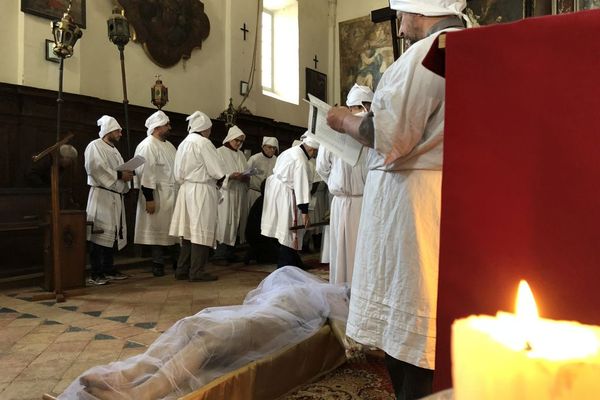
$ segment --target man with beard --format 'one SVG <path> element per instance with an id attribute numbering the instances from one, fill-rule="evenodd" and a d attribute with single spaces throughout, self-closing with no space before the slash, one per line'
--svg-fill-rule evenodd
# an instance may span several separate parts
<path id="1" fill-rule="evenodd" d="M 386 364 L 398 399 L 411 399 L 424 397 L 431 392 L 435 357 L 439 238 L 445 95 L 445 80 L 422 66 L 424 58 L 441 32 L 463 28 L 462 13 L 466 5 L 466 0 L 391 0 L 390 5 L 401 19 L 400 31 L 413 45 L 386 70 L 375 92 L 370 113 L 362 117 L 353 115 L 347 108 L 335 107 L 329 111 L 327 122 L 333 129 L 352 136 L 364 145 L 376 149 L 368 153 L 366 182 L 355 259 L 347 333 L 349 337 L 363 344 L 380 348 L 385 352 Z"/>
<path id="2" fill-rule="evenodd" d="M 104 115 L 96 122 L 100 127 L 99 138 L 93 141 L 86 147 L 84 155 L 87 175 L 87 182 L 90 188 L 86 210 L 87 214 L 87 220 L 93 223 L 92 229 L 88 233 L 87 238 L 90 242 L 90 254 L 91 276 L 88 280 L 88 284 L 99 285 L 105 284 L 110 280 L 116 280 L 127 279 L 125 275 L 115 269 L 113 259 L 115 240 L 120 251 L 127 243 L 127 237 L 125 211 L 123 200 L 123 194 L 129 190 L 129 182 L 133 177 L 133 171 L 118 171 L 117 169 L 124 161 L 116 147 L 122 135 L 122 128 L 113 117 Z"/>
<path id="3" fill-rule="evenodd" d="M 136 175 L 140 190 L 137 209 L 134 243 L 152 246 L 153 275 L 159 277 L 164 275 L 165 253 L 172 252 L 174 265 L 176 261 L 178 239 L 169 235 L 169 229 L 177 194 L 177 185 L 174 178 L 173 170 L 176 152 L 175 147 L 166 139 L 170 134 L 169 118 L 164 112 L 159 110 L 150 116 L 145 123 L 148 136 L 137 146 L 135 154 L 144 157 L 145 163 L 136 169 Z"/>

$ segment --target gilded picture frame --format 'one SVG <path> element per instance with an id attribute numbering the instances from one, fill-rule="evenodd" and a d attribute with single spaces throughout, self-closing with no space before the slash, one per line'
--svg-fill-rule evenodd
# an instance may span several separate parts
<path id="1" fill-rule="evenodd" d="M 69 4 L 69 0 L 55 0 L 51 1 L 45 0 L 21 0 L 21 11 L 25 13 L 37 16 L 51 20 L 59 20 L 67 9 Z M 81 28 L 86 28 L 86 0 L 72 0 L 71 11 L 70 13 L 73 18 L 75 23 Z"/>

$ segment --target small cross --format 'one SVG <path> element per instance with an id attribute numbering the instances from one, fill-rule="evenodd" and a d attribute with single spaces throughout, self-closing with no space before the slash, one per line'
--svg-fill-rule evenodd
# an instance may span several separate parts
<path id="1" fill-rule="evenodd" d="M 162 75 L 158 74 L 154 76 L 157 78 L 155 79 L 160 80 L 160 76 Z"/>
<path id="2" fill-rule="evenodd" d="M 249 31 L 246 27 L 245 21 L 242 28 L 239 29 L 243 31 L 244 38 L 244 42 L 246 39 L 246 33 L 250 32 Z"/>
<path id="3" fill-rule="evenodd" d="M 317 69 L 317 65 L 319 61 L 316 54 L 315 55 L 313 60 L 315 63 L 315 69 Z"/>

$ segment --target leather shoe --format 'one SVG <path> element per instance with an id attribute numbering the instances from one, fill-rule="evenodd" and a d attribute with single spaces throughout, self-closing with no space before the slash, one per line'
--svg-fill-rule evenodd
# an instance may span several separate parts
<path id="1" fill-rule="evenodd" d="M 189 279 L 190 282 L 200 282 L 215 281 L 219 278 L 216 276 L 208 273 L 204 273 L 196 277 L 192 278 Z"/>

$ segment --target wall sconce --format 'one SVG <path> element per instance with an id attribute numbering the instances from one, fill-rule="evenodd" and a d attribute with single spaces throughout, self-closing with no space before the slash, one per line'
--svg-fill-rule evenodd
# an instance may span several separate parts
<path id="1" fill-rule="evenodd" d="M 151 87 L 151 103 L 155 105 L 159 110 L 163 107 L 168 103 L 168 88 L 162 84 L 162 80 L 159 79 L 160 75 L 155 76 L 157 79 L 154 86 Z"/>

